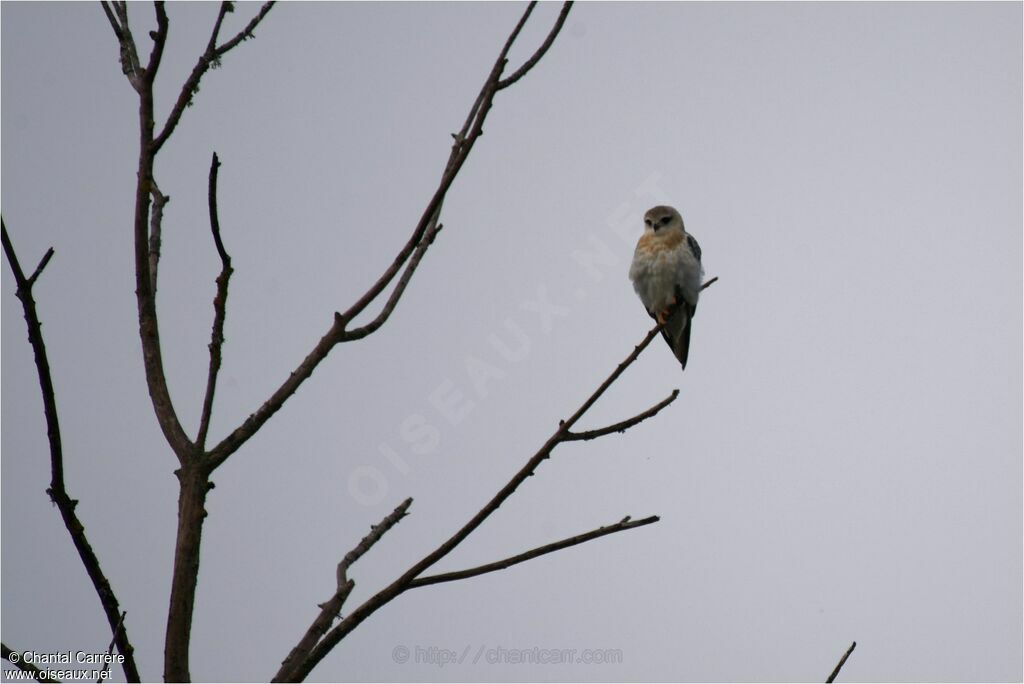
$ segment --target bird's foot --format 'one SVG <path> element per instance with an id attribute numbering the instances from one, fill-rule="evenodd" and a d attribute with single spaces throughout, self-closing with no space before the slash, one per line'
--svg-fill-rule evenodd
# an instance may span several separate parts
<path id="1" fill-rule="evenodd" d="M 672 312 L 677 305 L 678 301 L 674 296 L 668 306 L 657 314 L 656 319 L 660 325 L 664 325 Z"/>

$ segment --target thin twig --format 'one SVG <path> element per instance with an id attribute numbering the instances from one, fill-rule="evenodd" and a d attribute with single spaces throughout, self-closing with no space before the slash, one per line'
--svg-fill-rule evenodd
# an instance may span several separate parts
<path id="1" fill-rule="evenodd" d="M 511 42 L 507 40 L 470 112 L 466 125 L 454 143 L 439 185 L 424 210 L 411 236 L 385 271 L 356 302 L 343 312 L 336 313 L 331 326 L 314 348 L 270 397 L 238 427 L 209 451 L 210 469 L 216 469 L 270 419 L 296 391 L 337 344 L 362 338 L 378 329 L 388 318 L 402 295 L 420 260 L 441 227 L 439 222 L 440 210 L 446 194 L 460 171 L 475 143 L 483 133 L 483 125 L 490 111 Z M 404 274 L 382 310 L 374 320 L 362 327 L 347 331 L 348 324 L 381 295 L 400 272 Z M 513 33 L 517 35 L 533 7 L 528 7 Z"/>
<path id="2" fill-rule="evenodd" d="M 366 308 L 384 290 L 421 243 L 432 225 L 439 221 L 440 209 L 447 192 L 478 138 L 483 135 L 483 126 L 493 102 L 507 59 L 508 53 L 536 5 L 536 1 L 530 3 L 503 46 L 469 113 L 461 131 L 457 134 L 439 186 L 427 206 L 410 238 L 385 272 L 350 308 L 339 315 L 346 325 Z"/>
<path id="3" fill-rule="evenodd" d="M 113 6 L 121 25 L 122 28 L 127 34 L 129 27 L 127 8 L 128 4 L 126 0 L 114 0 Z"/>
<path id="4" fill-rule="evenodd" d="M 358 315 L 385 290 L 422 242 L 429 228 L 439 220 L 440 208 L 449 189 L 454 181 L 477 139 L 482 135 L 483 123 L 490 109 L 494 94 L 494 85 L 501 72 L 499 60 L 494 66 L 483 91 L 483 98 L 479 103 L 472 127 L 464 139 L 455 143 L 439 185 L 424 211 L 412 235 L 386 270 L 370 288 L 353 304 L 339 316 L 345 326 Z"/>
<path id="5" fill-rule="evenodd" d="M 209 175 L 208 190 L 208 205 L 211 230 L 217 251 L 224 267 L 230 267 L 231 259 L 226 250 L 223 242 L 220 229 L 217 198 L 217 181 L 220 164 L 218 155 L 214 152 L 212 157 Z"/>
<path id="6" fill-rule="evenodd" d="M 211 52 L 216 50 L 216 43 L 226 14 L 234 12 L 234 3 L 230 0 L 223 0 L 221 3 L 207 47 L 207 51 Z"/>
<path id="7" fill-rule="evenodd" d="M 855 640 L 843 655 L 826 681 L 826 684 L 832 684 L 849 657 L 852 653 L 856 646 Z"/>
<path id="8" fill-rule="evenodd" d="M 112 660 L 113 650 L 114 649 L 117 637 L 123 627 L 123 623 L 127 613 L 122 611 L 120 619 L 109 644 L 104 662 L 104 666 L 98 679 L 96 684 L 102 684 L 108 677 Z"/>
<path id="9" fill-rule="evenodd" d="M 573 0 L 567 0 L 563 5 L 562 9 L 552 28 L 543 43 L 527 61 L 507 78 L 500 81 L 497 85 L 497 90 L 501 90 L 510 86 L 519 80 L 529 72 L 539 61 L 545 54 L 551 46 L 562 28 L 570 11 L 573 4 Z"/>
<path id="10" fill-rule="evenodd" d="M 360 339 L 374 332 L 382 326 L 390 316 L 404 292 L 420 262 L 438 234 L 442 229 L 444 225 L 435 222 L 430 228 L 413 254 L 384 307 L 375 319 L 368 324 L 351 330 L 346 330 L 343 336 L 344 341 L 350 341 Z"/>
<path id="11" fill-rule="evenodd" d="M 114 10 L 118 15 L 118 19 L 121 24 L 121 30 L 125 32 L 126 36 L 130 31 L 130 27 L 128 23 L 128 4 L 127 0 L 114 0 Z"/>
<path id="12" fill-rule="evenodd" d="M 278 681 L 288 678 L 295 665 L 304 661 L 312 649 L 329 629 L 331 625 L 339 615 L 345 601 L 354 587 L 354 581 L 347 578 L 347 570 L 378 541 L 381 537 L 404 517 L 412 503 L 412 498 L 407 498 L 378 524 L 371 527 L 371 532 L 362 539 L 358 545 L 344 556 L 337 566 L 337 587 L 335 593 L 329 600 L 318 606 L 322 609 L 299 642 L 284 660 L 273 680 Z"/>
<path id="13" fill-rule="evenodd" d="M 62 442 L 53 383 L 45 343 L 32 289 L 35 282 L 52 256 L 52 247 L 40 262 L 30 279 L 25 277 L 4 222 L 0 219 L 0 230 L 2 234 L 2 244 L 17 285 L 17 297 L 21 301 L 42 395 L 51 463 L 51 481 L 47 494 L 58 509 L 86 571 L 100 600 L 120 652 L 124 657 L 123 669 L 127 681 L 138 682 L 140 678 L 133 656 L 134 650 L 128 638 L 126 627 L 122 624 L 120 607 L 112 586 L 102 570 L 98 559 L 87 538 L 84 526 L 76 514 L 77 500 L 71 498 L 66 489 L 64 478 Z"/>
<path id="14" fill-rule="evenodd" d="M 54 250 L 51 246 L 46 252 L 35 269 L 31 276 L 28 277 L 26 283 L 29 288 L 33 286 L 35 282 L 47 265 L 54 254 Z"/>
<path id="15" fill-rule="evenodd" d="M 224 16 L 229 10 L 225 7 L 230 3 L 222 3 L 215 25 L 206 49 L 200 57 L 181 89 L 177 99 L 160 133 L 155 136 L 152 145 L 153 152 L 159 151 L 172 134 L 199 87 L 201 81 L 206 72 L 219 61 L 221 57 L 244 40 L 253 36 L 253 32 L 275 3 L 271 1 L 263 4 L 260 10 L 245 28 L 224 44 L 218 47 L 216 43 Z"/>
<path id="16" fill-rule="evenodd" d="M 478 115 L 480 107 L 488 93 L 495 93 L 500 79 L 500 72 L 504 69 L 508 52 L 537 5 L 536 0 L 532 0 L 528 5 L 522 16 L 503 46 L 488 78 L 485 82 L 471 108 L 459 133 L 451 135 L 455 139 L 449 165 L 454 161 L 466 141 L 469 132 Z"/>
<path id="17" fill-rule="evenodd" d="M 517 564 L 607 535 L 655 523 L 661 519 L 657 516 L 653 516 L 632 522 L 628 517 L 620 522 L 542 546 L 502 560 L 463 570 L 421 577 L 410 581 L 408 589 L 465 579 L 492 572 L 502 570 Z"/>
<path id="18" fill-rule="evenodd" d="M 209 347 L 210 358 L 207 382 L 196 441 L 199 451 L 204 448 L 211 418 L 213 402 L 222 359 L 222 349 L 224 341 L 224 329 L 229 282 L 233 271 L 230 258 L 223 244 L 220 229 L 217 199 L 217 185 L 218 171 L 220 164 L 218 156 L 213 153 L 209 175 L 208 197 L 210 225 L 216 248 L 222 263 L 222 270 L 216 280 L 216 294 L 214 300 L 214 316 Z"/>
<path id="19" fill-rule="evenodd" d="M 564 441 L 582 441 L 589 440 L 614 433 L 621 433 L 639 423 L 652 417 L 674 401 L 678 396 L 680 390 L 676 389 L 667 398 L 643 412 L 633 417 L 603 428 L 579 432 L 567 432 L 564 437 Z"/>
<path id="20" fill-rule="evenodd" d="M 34 664 L 25 662 L 20 656 L 20 654 L 16 657 L 11 658 L 16 652 L 11 649 L 5 644 L 0 644 L 0 656 L 12 663 L 20 670 L 31 675 L 35 679 L 40 682 L 49 683 L 59 683 L 61 681 L 43 676 L 42 671 Z M 7 675 L 4 679 L 10 679 Z"/>
<path id="21" fill-rule="evenodd" d="M 379 541 L 381 537 L 405 517 L 413 501 L 411 497 L 406 499 L 378 524 L 371 527 L 371 532 L 366 535 L 357 546 L 347 553 L 339 564 L 337 570 L 338 583 L 341 584 L 347 581 L 347 570 Z"/>
<path id="22" fill-rule="evenodd" d="M 119 42 L 121 41 L 123 36 L 119 22 L 115 16 L 107 0 L 100 0 L 100 4 L 108 20 L 115 35 Z"/>
<path id="23" fill-rule="evenodd" d="M 243 41 L 253 37 L 255 29 L 274 5 L 274 1 L 270 1 L 264 3 L 259 12 L 248 24 L 231 39 L 216 48 L 216 53 L 218 57 L 222 56 Z"/>
<path id="24" fill-rule="evenodd" d="M 154 5 L 157 21 L 157 31 L 149 33 L 153 39 L 153 44 L 148 63 L 142 75 L 144 83 L 151 88 L 155 80 L 162 58 L 169 28 L 169 21 L 163 0 L 155 0 Z"/>
<path id="25" fill-rule="evenodd" d="M 140 67 L 133 38 L 128 24 L 126 3 L 114 1 L 113 10 L 107 0 L 101 0 L 101 6 L 111 26 L 119 44 L 119 57 L 123 72 L 135 90 L 140 91 L 139 73 Z"/>

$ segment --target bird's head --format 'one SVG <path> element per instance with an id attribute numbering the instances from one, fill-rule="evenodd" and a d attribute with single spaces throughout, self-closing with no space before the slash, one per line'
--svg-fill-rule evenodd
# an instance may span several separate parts
<path id="1" fill-rule="evenodd" d="M 660 205 L 652 208 L 646 212 L 644 218 L 645 232 L 658 233 L 666 233 L 672 230 L 678 230 L 685 233 L 683 221 L 681 216 L 677 210 L 670 206 Z"/>

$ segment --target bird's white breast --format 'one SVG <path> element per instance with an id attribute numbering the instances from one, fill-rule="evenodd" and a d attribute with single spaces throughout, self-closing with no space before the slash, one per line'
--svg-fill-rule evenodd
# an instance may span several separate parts
<path id="1" fill-rule="evenodd" d="M 648 311 L 657 312 L 668 308 L 673 302 L 677 286 L 681 289 L 685 300 L 694 306 L 697 302 L 702 274 L 701 265 L 689 248 L 684 236 L 649 234 L 643 236 L 637 246 L 629 274 L 637 294 Z"/>

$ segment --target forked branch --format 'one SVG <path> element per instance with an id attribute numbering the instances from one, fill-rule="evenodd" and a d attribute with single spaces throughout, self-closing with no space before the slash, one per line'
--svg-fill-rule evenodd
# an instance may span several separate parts
<path id="1" fill-rule="evenodd" d="M 407 498 L 379 523 L 371 527 L 371 532 L 363 538 L 357 546 L 346 554 L 337 567 L 337 587 L 333 596 L 324 603 L 319 605 L 321 611 L 297 645 L 292 650 L 283 662 L 275 678 L 278 681 L 288 677 L 295 665 L 304 661 L 312 649 L 323 636 L 338 617 L 345 601 L 354 587 L 354 581 L 347 578 L 348 568 L 368 551 L 388 531 L 404 517 L 412 503 L 412 498 Z"/>
<path id="2" fill-rule="evenodd" d="M 611 534 L 655 523 L 660 520 L 660 516 L 651 516 L 634 522 L 627 516 L 622 521 L 562 540 L 538 547 L 505 559 L 463 570 L 432 575 L 415 579 L 409 583 L 408 589 L 465 579 L 492 572 L 502 570 L 517 564 Z"/>
<path id="3" fill-rule="evenodd" d="M 537 469 L 544 460 L 548 459 L 559 444 L 577 439 L 571 429 L 605 392 L 639 356 L 642 352 L 661 331 L 662 323 L 652 328 L 628 356 L 583 403 L 569 419 L 560 422 L 558 427 L 545 443 L 509 481 L 464 525 L 448 539 L 414 565 L 397 579 L 362 604 L 324 635 L 303 661 L 294 663 L 290 669 L 282 668 L 273 681 L 302 681 L 323 658 L 348 634 L 369 616 L 410 588 L 460 579 L 494 571 L 607 534 L 655 522 L 656 516 L 632 523 L 626 518 L 615 527 L 601 529 L 542 547 L 493 563 L 463 571 L 420 578 L 425 571 L 446 556 L 471 534 L 513 494 Z M 592 438 L 626 430 L 651 417 L 674 400 L 678 394 L 674 391 L 671 396 L 643 413 L 597 432 Z M 714 278 L 703 285 L 702 290 L 718 279 Z"/>
<path id="4" fill-rule="evenodd" d="M 598 429 L 579 432 L 567 432 L 563 441 L 581 441 L 590 440 L 613 433 L 622 433 L 631 427 L 655 415 L 674 401 L 678 396 L 680 390 L 676 389 L 667 398 L 643 412 L 626 420 Z"/>
<path id="5" fill-rule="evenodd" d="M 525 63 L 508 77 L 498 82 L 497 89 L 501 90 L 512 85 L 523 77 L 534 67 L 550 48 L 565 22 L 573 4 L 572 0 L 565 2 L 551 30 L 541 45 Z"/>
<path id="6" fill-rule="evenodd" d="M 84 525 L 76 514 L 77 500 L 71 498 L 67 491 L 64 480 L 62 442 L 54 388 L 46 349 L 32 288 L 53 255 L 52 248 L 48 250 L 30 277 L 25 276 L 2 218 L 0 218 L 3 248 L 17 285 L 16 295 L 21 302 L 40 384 L 49 445 L 51 466 L 51 481 L 47 493 L 60 512 L 62 519 L 102 605 L 119 651 L 124 657 L 123 669 L 126 679 L 131 682 L 139 682 L 140 678 L 134 659 L 134 649 L 129 640 L 117 598 L 86 535 Z"/>
<path id="7" fill-rule="evenodd" d="M 178 124 L 185 110 L 191 102 L 203 77 L 210 68 L 218 63 L 224 55 L 243 41 L 253 37 L 254 31 L 274 5 L 274 1 L 266 2 L 261 6 L 260 10 L 240 32 L 218 47 L 217 42 L 223 21 L 226 14 L 233 11 L 234 3 L 225 0 L 221 3 L 211 36 L 206 47 L 183 86 L 169 116 L 162 129 L 152 142 L 152 150 L 154 154 L 166 143 Z"/>
<path id="8" fill-rule="evenodd" d="M 508 53 L 536 3 L 531 3 L 504 45 L 471 109 L 461 131 L 453 136 L 455 140 L 438 186 L 432 195 L 410 237 L 390 264 L 376 281 L 345 311 L 336 313 L 332 324 L 313 349 L 271 396 L 239 426 L 210 450 L 208 463 L 211 470 L 217 468 L 260 429 L 298 389 L 337 344 L 363 338 L 379 329 L 392 313 L 426 252 L 441 229 L 440 214 L 445 197 L 466 160 L 475 143 L 483 133 L 483 126 L 499 88 Z M 401 277 L 379 313 L 371 322 L 360 327 L 349 329 L 351 322 L 382 295 L 400 272 Z M 570 1 L 563 8 L 559 21 L 549 34 L 547 42 L 554 41 L 571 6 Z"/>
<path id="9" fill-rule="evenodd" d="M 344 331 L 344 341 L 350 341 L 360 339 L 376 331 L 387 321 L 399 301 L 424 255 L 431 245 L 443 226 L 435 220 L 431 224 L 420 243 L 414 251 L 390 296 L 377 317 L 369 323 L 361 327 Z"/>
<path id="10" fill-rule="evenodd" d="M 165 50 L 170 24 L 164 1 L 154 2 L 157 29 L 148 33 L 153 42 L 145 68 L 140 66 L 127 15 L 127 4 L 119 2 L 102 6 L 120 45 L 122 68 L 139 97 L 139 151 L 133 227 L 139 328 L 147 385 L 158 424 L 181 466 L 177 473 L 180 479 L 179 514 L 164 653 L 164 677 L 171 681 L 189 681 L 189 646 L 199 562 L 205 496 L 211 484 L 201 441 L 193 442 L 184 431 L 170 394 L 163 363 L 156 298 L 160 232 L 165 197 L 159 192 L 154 174 L 156 156 L 177 126 L 203 75 L 218 59 L 248 37 L 273 5 L 268 2 L 240 33 L 222 45 L 216 45 L 226 14 L 234 8 L 228 1 L 220 6 L 211 37 L 162 128 L 157 130 L 154 87 Z M 225 267 L 218 281 L 207 388 L 204 394 L 198 437 L 205 441 L 219 369 L 228 281 L 230 270 L 216 224 L 212 226 L 214 238 Z"/>
<path id="11" fill-rule="evenodd" d="M 119 44 L 122 71 L 135 89 L 139 91 L 141 86 L 140 75 L 141 69 L 135 45 L 127 19 L 127 7 L 126 2 L 114 1 L 112 10 L 110 3 L 105 0 L 101 0 L 101 6 L 110 24 Z"/>

